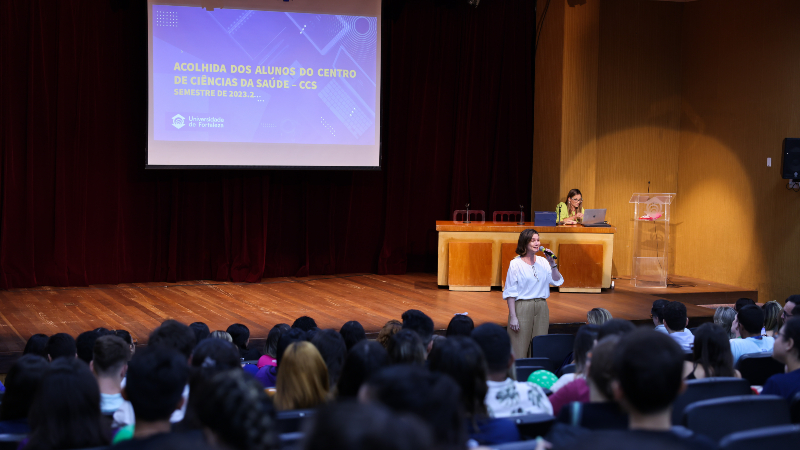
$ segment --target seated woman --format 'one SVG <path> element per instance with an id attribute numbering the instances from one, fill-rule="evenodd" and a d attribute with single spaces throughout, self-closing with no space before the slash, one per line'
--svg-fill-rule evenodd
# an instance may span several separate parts
<path id="1" fill-rule="evenodd" d="M 36 393 L 49 366 L 47 360 L 37 354 L 29 354 L 21 357 L 12 365 L 6 378 L 6 391 L 0 409 L 0 434 L 27 434 L 30 430 L 28 424 L 28 415 Z"/>
<path id="2" fill-rule="evenodd" d="M 582 195 L 580 190 L 576 189 L 571 189 L 567 195 L 566 202 L 561 202 L 556 206 L 557 220 L 557 224 L 575 224 L 582 221 L 584 210 L 582 207 Z"/>
<path id="3" fill-rule="evenodd" d="M 726 332 L 720 326 L 710 323 L 704 323 L 694 333 L 693 362 L 685 361 L 683 377 L 688 380 L 710 377 L 734 377 L 741 378 L 741 374 L 734 368 L 730 342 Z"/>
<path id="4" fill-rule="evenodd" d="M 279 369 L 276 383 L 275 406 L 280 411 L 313 408 L 325 403 L 329 390 L 329 382 L 328 371 L 324 361 L 318 350 L 312 343 L 305 341 L 291 343 L 287 348 L 278 364 Z"/>
<path id="5" fill-rule="evenodd" d="M 728 337 L 731 339 L 735 338 L 734 333 L 732 326 L 733 322 L 736 317 L 736 312 L 733 308 L 729 307 L 718 307 L 715 312 L 714 317 L 714 323 L 722 328 Z"/>
<path id="6" fill-rule="evenodd" d="M 783 324 L 781 319 L 782 307 L 777 301 L 773 300 L 766 303 L 761 307 L 765 314 L 764 329 L 762 335 L 773 337 L 777 331 L 778 332 Z"/>

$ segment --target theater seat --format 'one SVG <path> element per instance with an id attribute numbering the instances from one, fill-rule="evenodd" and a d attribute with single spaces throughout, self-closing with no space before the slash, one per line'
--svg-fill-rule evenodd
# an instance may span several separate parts
<path id="1" fill-rule="evenodd" d="M 724 437 L 720 443 L 720 450 L 741 450 L 764 449 L 785 449 L 796 448 L 800 442 L 800 425 L 780 425 L 733 433 Z"/>
<path id="2" fill-rule="evenodd" d="M 769 377 L 776 374 L 784 373 L 784 365 L 772 358 L 771 353 L 760 352 L 742 355 L 736 365 L 736 369 L 739 370 L 743 378 L 747 379 L 751 385 L 763 386 Z"/>
<path id="3" fill-rule="evenodd" d="M 490 446 L 489 448 L 493 450 L 535 450 L 537 447 L 537 440 L 529 440 L 527 441 L 522 441 L 509 443 Z"/>
<path id="4" fill-rule="evenodd" d="M 790 403 L 790 408 L 791 422 L 795 424 L 800 424 L 800 392 L 798 392 L 793 398 Z"/>
<path id="5" fill-rule="evenodd" d="M 684 415 L 684 422 L 688 428 L 696 433 L 705 435 L 713 440 L 718 441 L 729 434 L 737 432 L 778 425 L 790 425 L 788 402 L 783 397 L 767 395 L 747 395 L 721 398 L 696 402 L 689 405 L 686 409 Z"/>
<path id="6" fill-rule="evenodd" d="M 542 367 L 546 370 L 554 372 L 554 368 L 552 362 L 549 358 L 543 357 L 534 357 L 530 358 L 524 358 L 516 359 L 515 363 L 517 367 L 525 367 L 538 366 Z"/>
<path id="7" fill-rule="evenodd" d="M 311 409 L 302 410 L 282 411 L 277 413 L 277 420 L 278 430 L 281 434 L 301 431 L 302 424 L 305 419 L 314 415 L 315 410 Z"/>
<path id="8" fill-rule="evenodd" d="M 543 367 L 539 366 L 532 366 L 528 367 L 516 367 L 516 375 L 517 381 L 527 381 L 530 374 L 538 370 L 547 370 Z"/>
<path id="9" fill-rule="evenodd" d="M 576 370 L 576 368 L 575 364 L 569 364 L 562 367 L 557 375 L 562 376 L 566 374 L 574 374 Z"/>
<path id="10" fill-rule="evenodd" d="M 732 396 L 740 396 L 747 395 L 752 393 L 748 381 L 743 379 L 731 377 L 710 377 L 705 379 L 695 380 L 688 380 L 686 383 L 687 387 L 684 393 L 679 396 L 673 404 L 672 419 L 672 425 L 686 425 L 682 422 L 684 411 L 689 404 L 699 401 Z"/>
<path id="11" fill-rule="evenodd" d="M 571 353 L 573 349 L 575 336 L 570 334 L 550 334 L 546 335 L 535 336 L 532 340 L 531 347 L 531 357 L 544 357 L 550 360 L 553 368 L 557 370 L 562 364 L 567 355 Z"/>
<path id="12" fill-rule="evenodd" d="M 24 440 L 28 436 L 25 434 L 0 434 L 0 450 L 15 450 L 19 447 L 19 443 Z"/>
<path id="13" fill-rule="evenodd" d="M 516 425 L 519 432 L 523 439 L 534 439 L 539 436 L 543 436 L 547 434 L 555 421 L 555 417 L 547 414 L 528 414 L 530 415 L 515 416 L 509 417 Z"/>

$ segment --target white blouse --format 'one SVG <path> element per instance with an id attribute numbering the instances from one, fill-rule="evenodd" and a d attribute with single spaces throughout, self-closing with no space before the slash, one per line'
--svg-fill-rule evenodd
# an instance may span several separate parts
<path id="1" fill-rule="evenodd" d="M 518 256 L 511 261 L 508 271 L 503 296 L 504 300 L 513 296 L 516 300 L 522 299 L 549 298 L 549 285 L 558 286 L 562 285 L 564 280 L 562 276 L 558 281 L 554 281 L 552 277 L 552 270 L 546 258 L 540 256 L 536 256 L 534 265 L 529 265 Z"/>

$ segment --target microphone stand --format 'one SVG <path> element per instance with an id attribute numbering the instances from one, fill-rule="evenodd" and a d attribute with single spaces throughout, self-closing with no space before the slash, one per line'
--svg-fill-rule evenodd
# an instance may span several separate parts
<path id="1" fill-rule="evenodd" d="M 469 216 L 469 209 L 470 203 L 466 203 L 466 215 L 465 219 L 463 223 L 467 224 L 471 223 Z"/>
<path id="2" fill-rule="evenodd" d="M 522 204 L 520 204 L 520 221 L 516 224 L 521 225 L 525 225 L 524 216 L 524 211 L 523 213 L 524 208 Z"/>
<path id="3" fill-rule="evenodd" d="M 560 222 L 561 223 L 560 217 L 561 215 L 561 205 L 559 202 L 558 209 L 558 217 L 557 226 Z"/>

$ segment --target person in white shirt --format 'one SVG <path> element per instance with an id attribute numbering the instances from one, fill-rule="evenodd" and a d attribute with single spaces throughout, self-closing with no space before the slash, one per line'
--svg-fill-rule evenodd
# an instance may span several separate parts
<path id="1" fill-rule="evenodd" d="M 132 424 L 135 420 L 131 403 L 122 398 L 121 385 L 127 371 L 127 364 L 130 357 L 130 346 L 122 339 L 113 335 L 99 337 L 95 342 L 93 348 L 93 358 L 89 365 L 98 382 L 101 395 L 101 401 L 100 406 L 102 415 L 113 416 L 112 426 L 116 428 Z"/>
<path id="2" fill-rule="evenodd" d="M 669 304 L 669 301 L 664 299 L 658 299 L 653 302 L 651 310 L 651 318 L 655 326 L 655 331 L 662 332 L 660 333 L 668 334 L 664 324 L 663 315 L 664 308 Z"/>
<path id="3" fill-rule="evenodd" d="M 694 340 L 694 335 L 686 327 L 688 323 L 687 311 L 685 305 L 680 302 L 672 301 L 663 309 L 664 324 L 669 336 L 675 340 L 682 348 L 686 352 L 692 351 Z"/>
<path id="4" fill-rule="evenodd" d="M 560 286 L 564 281 L 553 258 L 546 252 L 544 257 L 534 255 L 541 249 L 538 232 L 533 229 L 526 229 L 520 235 L 516 252 L 518 256 L 511 261 L 508 269 L 503 298 L 507 301 L 509 310 L 508 330 L 515 356 L 523 358 L 528 357 L 532 337 L 549 333 L 549 311 L 546 300 L 549 296 L 549 285 Z"/>
<path id="5" fill-rule="evenodd" d="M 512 350 L 510 337 L 503 328 L 496 324 L 486 323 L 474 329 L 471 334 L 471 338 L 481 347 L 486 358 L 487 374 L 487 393 L 485 399 L 488 415 L 495 418 L 531 414 L 553 414 L 553 408 L 547 396 L 539 386 L 533 383 L 516 381 L 507 376 L 515 360 Z"/>
<path id="6" fill-rule="evenodd" d="M 731 339 L 730 343 L 733 356 L 733 364 L 735 365 L 742 355 L 750 353 L 768 352 L 772 352 L 775 341 L 773 337 L 765 336 L 761 336 L 761 331 L 764 321 L 764 314 L 762 309 L 755 305 L 748 305 L 741 308 L 737 316 L 737 326 L 741 339 Z"/>

